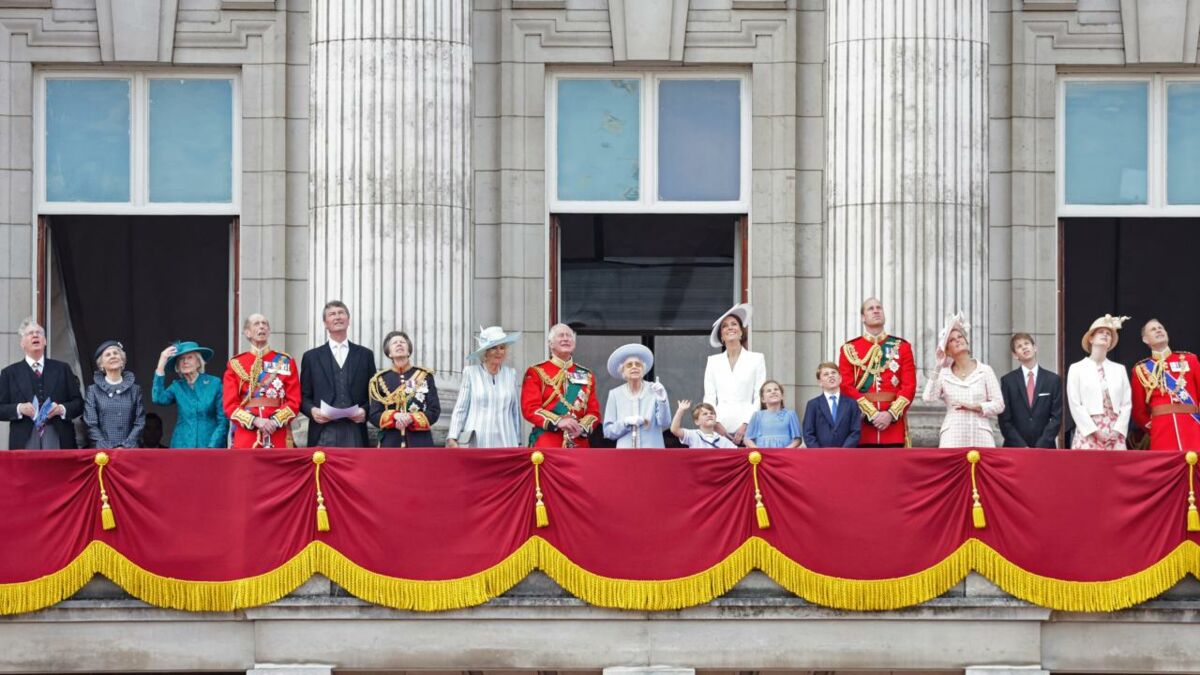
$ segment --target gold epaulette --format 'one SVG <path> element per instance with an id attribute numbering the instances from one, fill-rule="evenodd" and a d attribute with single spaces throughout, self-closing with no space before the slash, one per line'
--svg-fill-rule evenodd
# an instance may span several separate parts
<path id="1" fill-rule="evenodd" d="M 245 369 L 235 356 L 229 363 L 230 367 L 238 377 L 238 378 L 244 382 L 251 382 L 250 374 Z"/>

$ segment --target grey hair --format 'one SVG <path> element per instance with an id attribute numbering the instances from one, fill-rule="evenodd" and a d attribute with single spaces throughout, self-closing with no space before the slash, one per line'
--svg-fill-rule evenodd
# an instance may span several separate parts
<path id="1" fill-rule="evenodd" d="M 547 340 L 548 345 L 553 340 L 555 335 L 565 329 L 572 337 L 576 337 L 575 331 L 568 325 L 564 323 L 559 323 L 552 326 L 549 330 Z"/>
<path id="2" fill-rule="evenodd" d="M 35 316 L 29 316 L 20 323 L 18 329 L 18 333 L 19 337 L 24 338 L 24 337 L 31 327 L 36 326 L 44 329 L 38 322 Z"/>
<path id="3" fill-rule="evenodd" d="M 114 345 L 104 350 L 106 352 L 112 348 L 116 348 L 120 353 L 122 360 L 122 369 L 124 370 L 128 363 L 126 351 L 121 346 Z M 102 364 L 103 356 L 103 352 L 96 360 L 96 366 L 102 373 L 105 370 Z"/>

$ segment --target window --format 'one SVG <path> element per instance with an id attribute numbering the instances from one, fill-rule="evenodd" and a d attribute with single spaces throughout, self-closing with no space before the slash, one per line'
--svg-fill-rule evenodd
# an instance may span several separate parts
<path id="1" fill-rule="evenodd" d="M 40 213 L 155 214 L 236 214 L 240 173 L 237 79 L 229 74 L 155 71 L 122 72 L 98 71 L 69 72 L 52 70 L 39 73 L 39 108 L 37 180 Z"/>
<path id="2" fill-rule="evenodd" d="M 548 138 L 548 158 L 553 179 L 549 183 L 551 210 L 558 213 L 649 212 L 746 212 L 749 199 L 749 145 L 746 140 L 749 123 L 748 83 L 741 72 L 712 72 L 700 74 L 664 73 L 559 74 L 551 76 L 547 103 L 553 122 Z"/>
<path id="3" fill-rule="evenodd" d="M 1060 82 L 1058 132 L 1058 204 L 1060 216 L 1107 216 L 1200 215 L 1200 126 L 1200 79 L 1159 75 L 1125 76 L 1096 76 L 1065 76 Z"/>

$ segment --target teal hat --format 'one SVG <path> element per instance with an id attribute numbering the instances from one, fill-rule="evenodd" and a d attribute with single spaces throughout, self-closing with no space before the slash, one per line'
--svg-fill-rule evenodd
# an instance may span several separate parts
<path id="1" fill-rule="evenodd" d="M 181 356 L 188 353 L 198 353 L 205 362 L 211 360 L 213 353 L 212 349 L 204 347 L 193 341 L 178 341 L 174 344 L 177 350 L 176 354 L 168 359 L 165 365 L 166 372 L 173 372 L 176 360 Z"/>

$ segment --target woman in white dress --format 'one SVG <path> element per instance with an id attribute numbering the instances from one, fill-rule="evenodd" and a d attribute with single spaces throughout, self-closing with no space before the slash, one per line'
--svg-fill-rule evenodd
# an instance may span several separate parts
<path id="1" fill-rule="evenodd" d="M 995 438 L 991 423 L 1005 408 L 999 383 L 991 367 L 974 359 L 971 353 L 967 335 L 969 328 L 961 312 L 949 317 L 939 336 L 935 356 L 938 368 L 928 381 L 922 398 L 930 402 L 941 400 L 947 405 L 947 412 L 941 426 L 939 446 L 945 448 L 980 447 L 995 447 Z"/>
<path id="2" fill-rule="evenodd" d="M 446 443 L 447 447 L 471 446 L 485 448 L 519 447 L 521 422 L 520 403 L 520 383 L 515 369 L 504 364 L 510 344 L 520 338 L 520 332 L 507 333 L 499 326 L 492 326 L 481 330 L 477 340 L 478 349 L 467 355 L 467 360 L 480 362 L 467 365 L 463 372 L 462 383 L 452 415 Z"/>
<path id="3" fill-rule="evenodd" d="M 603 424 L 603 433 L 607 439 L 617 441 L 617 448 L 661 448 L 665 446 L 663 432 L 670 426 L 671 418 L 666 390 L 661 383 L 644 381 L 644 376 L 653 366 L 653 353 L 646 347 L 638 343 L 630 343 L 617 348 L 610 356 L 607 363 L 607 370 L 612 377 L 625 380 L 624 384 L 611 390 L 608 395 Z"/>
<path id="4" fill-rule="evenodd" d="M 736 444 L 742 443 L 748 424 L 754 412 L 760 409 L 759 390 L 767 379 L 764 355 L 746 349 L 748 335 L 746 329 L 750 322 L 751 308 L 749 304 L 738 304 L 722 315 L 713 325 L 709 340 L 712 346 L 721 348 L 722 352 L 709 357 L 706 364 L 703 401 L 715 407 L 718 420 L 717 431 L 728 437 Z"/>
<path id="5" fill-rule="evenodd" d="M 1131 387 L 1125 367 L 1107 359 L 1107 354 L 1119 341 L 1118 331 L 1128 316 L 1114 317 L 1107 314 L 1094 321 L 1082 340 L 1082 345 L 1088 356 L 1070 366 L 1067 377 L 1066 392 L 1068 405 L 1075 427 L 1070 447 L 1074 449 L 1127 450 L 1126 436 L 1132 409 Z"/>

